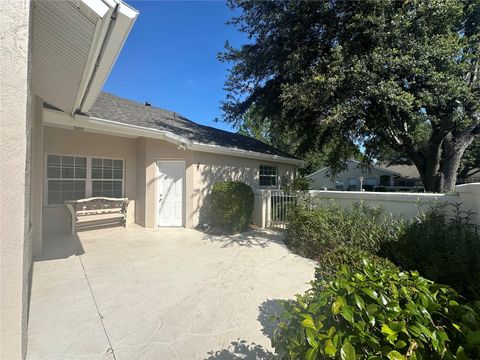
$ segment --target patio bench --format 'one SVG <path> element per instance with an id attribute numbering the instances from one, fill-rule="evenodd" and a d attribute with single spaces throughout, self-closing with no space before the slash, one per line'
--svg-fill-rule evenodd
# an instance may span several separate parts
<path id="1" fill-rule="evenodd" d="M 72 234 L 75 234 L 77 230 L 83 230 L 101 226 L 105 226 L 119 224 L 126 227 L 127 210 L 129 202 L 128 198 L 118 198 L 95 197 L 91 198 L 68 201 L 65 201 L 65 205 L 69 210 L 71 214 L 71 230 Z"/>

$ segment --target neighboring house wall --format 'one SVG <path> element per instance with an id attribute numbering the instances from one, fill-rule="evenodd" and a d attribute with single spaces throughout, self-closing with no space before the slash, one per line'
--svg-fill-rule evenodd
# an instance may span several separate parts
<path id="1" fill-rule="evenodd" d="M 31 93 L 31 79 L 29 54 L 31 33 L 31 1 L 6 0 L 1 2 L 0 21 L 1 32 L 0 85 L 0 117 L 1 121 L 0 140 L 2 148 L 0 156 L 2 167 L 0 174 L 0 181 L 3 190 L 0 195 L 1 238 L 0 257 L 0 320 L 0 359 L 20 359 L 24 357 L 27 343 L 27 332 L 29 281 L 31 265 L 31 234 L 34 230 L 30 213 L 30 166 L 31 131 L 34 114 L 34 99 Z"/>
<path id="2" fill-rule="evenodd" d="M 242 181 L 255 189 L 260 189 L 259 180 L 259 165 L 266 165 L 277 167 L 277 187 L 281 186 L 283 177 L 287 177 L 289 181 L 293 180 L 295 173 L 295 166 L 267 161 L 230 156 L 220 155 L 211 153 L 195 152 L 193 156 L 193 168 L 194 172 L 192 197 L 194 206 L 193 211 L 193 227 L 208 220 L 208 197 L 214 184 L 221 181 L 228 180 Z"/>
<path id="3" fill-rule="evenodd" d="M 359 177 L 363 177 L 363 186 L 369 185 L 376 186 L 381 184 L 380 176 L 385 176 L 388 183 L 388 185 L 393 185 L 393 181 L 394 175 L 391 173 L 377 168 L 373 168 L 368 171 L 360 167 L 358 163 L 350 161 L 348 164 L 348 169 L 336 175 L 334 180 L 329 174 L 329 168 L 324 168 L 306 177 L 311 179 L 311 188 L 315 190 L 321 190 L 326 187 L 329 190 L 336 190 L 336 182 L 343 183 L 343 190 L 349 190 L 349 180 L 355 183 L 356 189 L 354 190 L 360 190 L 360 184 Z"/>
<path id="4" fill-rule="evenodd" d="M 85 132 L 81 130 L 70 130 L 45 126 L 44 129 L 44 157 L 42 161 L 45 167 L 46 156 L 49 154 L 56 155 L 74 155 L 92 157 L 120 159 L 124 160 L 124 176 L 123 180 L 124 196 L 130 199 L 127 217 L 129 223 L 134 222 L 135 216 L 137 181 L 137 139 Z M 64 232 L 69 230 L 71 218 L 65 206 L 61 205 L 44 206 L 44 220 L 43 222 L 46 233 Z"/>

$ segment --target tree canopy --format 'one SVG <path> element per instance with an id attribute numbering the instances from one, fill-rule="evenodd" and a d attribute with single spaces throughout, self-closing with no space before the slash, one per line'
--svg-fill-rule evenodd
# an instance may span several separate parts
<path id="1" fill-rule="evenodd" d="M 273 135 L 286 134 L 295 142 L 296 156 L 328 148 L 327 161 L 334 171 L 341 170 L 354 148 L 362 147 L 366 160 L 371 162 L 390 149 L 411 161 L 419 169 L 426 191 L 448 191 L 453 189 L 464 152 L 480 134 L 480 0 L 408 0 L 402 1 L 380 0 L 346 1 L 258 1 L 230 0 L 229 5 L 240 14 L 229 22 L 248 35 L 249 41 L 237 49 L 228 44 L 220 59 L 232 64 L 226 84 L 227 96 L 222 106 L 225 120 L 241 127 L 250 111 L 255 111 L 255 121 Z"/>

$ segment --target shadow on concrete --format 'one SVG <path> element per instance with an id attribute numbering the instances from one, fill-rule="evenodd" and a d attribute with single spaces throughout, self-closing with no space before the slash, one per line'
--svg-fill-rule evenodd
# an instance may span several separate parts
<path id="1" fill-rule="evenodd" d="M 282 302 L 286 300 L 272 299 L 268 299 L 258 306 L 259 312 L 257 319 L 260 323 L 262 327 L 262 333 L 270 339 L 272 339 L 274 335 L 274 331 L 279 323 L 275 318 L 283 313 L 284 309 Z"/>
<path id="2" fill-rule="evenodd" d="M 235 360 L 239 359 L 254 360 L 266 360 L 277 359 L 276 355 L 272 352 L 266 349 L 262 346 L 254 343 L 248 343 L 244 340 L 239 339 L 236 341 L 231 342 L 228 348 L 222 350 L 209 352 L 205 360 Z"/>
<path id="3" fill-rule="evenodd" d="M 257 247 L 266 248 L 272 243 L 284 245 L 283 240 L 284 236 L 283 233 L 271 230 L 261 229 L 250 231 L 244 233 L 229 235 L 207 235 L 206 239 L 212 242 L 217 242 L 222 244 L 222 247 L 238 246 L 251 247 Z"/>
<path id="4" fill-rule="evenodd" d="M 44 261 L 67 258 L 71 256 L 78 256 L 84 254 L 85 252 L 80 239 L 77 234 L 72 235 L 70 234 L 50 234 L 48 235 L 44 235 L 43 239 L 43 243 L 42 254 L 34 258 L 34 262 Z"/>

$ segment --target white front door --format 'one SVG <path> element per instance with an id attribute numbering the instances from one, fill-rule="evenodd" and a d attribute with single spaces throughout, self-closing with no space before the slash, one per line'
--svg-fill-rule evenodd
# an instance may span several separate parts
<path id="1" fill-rule="evenodd" d="M 158 171 L 157 182 L 157 199 L 158 203 L 157 210 L 157 220 L 158 226 L 183 226 L 183 210 L 184 196 L 183 197 L 184 186 L 185 163 L 182 161 L 158 161 L 157 164 Z"/>

